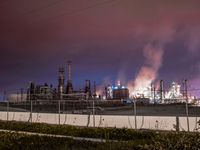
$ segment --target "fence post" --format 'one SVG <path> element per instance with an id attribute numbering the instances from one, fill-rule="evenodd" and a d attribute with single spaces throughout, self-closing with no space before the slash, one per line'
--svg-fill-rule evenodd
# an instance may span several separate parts
<path id="1" fill-rule="evenodd" d="M 179 119 L 178 115 L 177 117 L 176 115 L 176 131 L 180 132 L 179 131 L 179 125 L 180 127 L 179 123 L 180 125 Z"/>
<path id="2" fill-rule="evenodd" d="M 63 114 L 65 111 L 65 102 L 64 100 L 62 104 L 63 106 Z"/>
<path id="3" fill-rule="evenodd" d="M 134 111 L 135 123 L 135 129 L 137 129 L 137 118 L 136 114 L 137 116 L 136 105 L 136 99 L 133 99 L 134 103 Z"/>
<path id="4" fill-rule="evenodd" d="M 186 78 L 184 82 L 185 84 L 185 91 L 186 105 L 186 110 L 187 124 L 187 129 L 189 133 L 190 130 L 189 123 L 189 119 L 188 106 L 188 95 L 187 84 L 187 80 Z"/>
<path id="5" fill-rule="evenodd" d="M 93 127 L 95 127 L 95 104 L 93 99 Z"/>
<path id="6" fill-rule="evenodd" d="M 6 96 L 6 91 L 4 91 L 4 94 L 3 99 L 5 103 L 6 101 L 6 106 L 7 118 L 7 122 L 9 119 L 9 102 Z"/>
<path id="7" fill-rule="evenodd" d="M 59 101 L 59 126 L 60 124 L 60 99 Z"/>
<path id="8" fill-rule="evenodd" d="M 60 110 L 61 112 L 60 107 L 61 104 L 60 103 L 63 98 L 62 99 L 63 96 L 61 92 L 61 96 L 58 102 L 58 123 L 60 126 L 60 114 L 61 113 Z"/>
<path id="9" fill-rule="evenodd" d="M 7 99 L 7 121 L 9 121 L 9 101 Z"/>
<path id="10" fill-rule="evenodd" d="M 31 124 L 32 122 L 32 108 L 33 108 L 32 104 L 32 100 L 30 101 L 31 103 L 30 102 L 31 106 L 30 118 Z"/>

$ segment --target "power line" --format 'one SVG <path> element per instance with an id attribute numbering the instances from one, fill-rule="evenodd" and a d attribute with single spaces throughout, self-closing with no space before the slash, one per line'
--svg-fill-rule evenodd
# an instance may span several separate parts
<path id="1" fill-rule="evenodd" d="M 39 7 L 35 9 L 33 9 L 23 14 L 24 15 L 29 15 L 38 11 L 40 11 L 54 6 L 66 0 L 59 0 L 57 1 L 56 1 L 47 5 Z"/>
<path id="2" fill-rule="evenodd" d="M 100 6 L 105 5 L 114 1 L 117 1 L 115 0 L 107 0 L 105 1 L 91 5 L 90 5 L 86 7 L 75 10 L 71 12 L 67 12 L 54 16 L 50 18 L 47 19 L 53 19 L 65 16 L 69 16 L 80 13 L 93 8 Z"/>
<path id="3" fill-rule="evenodd" d="M 90 5 L 86 7 L 74 10 L 75 11 L 68 12 L 64 12 L 64 13 L 53 16 L 49 16 L 48 18 L 43 18 L 42 21 L 44 22 L 43 25 L 45 28 L 48 23 L 49 25 L 48 21 L 54 21 L 54 20 L 59 18 L 62 17 L 67 16 L 71 16 L 85 11 L 99 6 L 105 5 L 114 1 L 119 1 L 117 0 L 105 0 L 105 1 L 93 4 L 94 5 Z M 37 20 L 40 21 L 41 23 L 41 20 Z"/>
<path id="4" fill-rule="evenodd" d="M 104 2 L 94 4 L 87 7 L 78 9 L 72 12 L 64 13 L 59 16 L 66 15 L 71 15 L 82 12 L 84 11 L 98 6 L 107 4 L 113 2 L 111 1 L 116 1 L 114 0 L 105 0 L 107 1 L 102 1 Z"/>

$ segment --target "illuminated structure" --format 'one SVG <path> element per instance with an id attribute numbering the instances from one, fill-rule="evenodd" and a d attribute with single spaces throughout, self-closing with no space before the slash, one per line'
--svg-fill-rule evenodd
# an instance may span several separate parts
<path id="1" fill-rule="evenodd" d="M 172 82 L 171 86 L 168 93 L 166 94 L 166 98 L 173 99 L 179 99 L 183 98 L 183 94 L 181 94 L 181 86 L 174 82 Z"/>
<path id="2" fill-rule="evenodd" d="M 137 91 L 136 89 L 133 93 L 132 91 L 133 96 L 132 94 L 131 96 L 138 99 L 143 98 L 145 98 L 149 99 L 150 103 L 180 103 L 185 102 L 186 99 L 184 95 L 185 91 L 181 92 L 181 85 L 177 84 L 179 83 L 174 82 L 173 81 L 169 88 L 170 89 L 164 90 L 164 83 L 162 79 L 160 82 L 159 88 L 156 88 L 155 85 L 151 85 L 151 87 L 144 87 L 142 91 Z M 192 97 L 188 97 L 189 103 L 192 101 Z"/>
<path id="3" fill-rule="evenodd" d="M 107 86 L 106 89 L 106 98 L 109 99 L 128 99 L 129 97 L 129 91 L 127 87 L 121 85 L 119 81 L 118 82 L 117 86 Z"/>
<path id="4" fill-rule="evenodd" d="M 90 99 L 88 98 L 91 97 L 91 89 L 90 80 L 86 80 L 85 83 L 85 88 L 84 92 L 86 93 L 86 99 Z"/>
<path id="5" fill-rule="evenodd" d="M 59 73 L 58 84 L 58 92 L 60 99 L 61 97 L 64 92 L 64 82 L 65 80 L 64 75 L 65 77 L 64 72 L 64 67 L 60 67 L 59 69 Z"/>
<path id="6" fill-rule="evenodd" d="M 46 84 L 38 85 L 31 82 L 28 88 L 26 96 L 28 100 L 35 100 L 42 99 L 49 100 L 53 99 L 60 100 L 58 99 L 65 100 L 81 100 L 102 99 L 113 100 L 129 99 L 134 99 L 141 100 L 142 99 L 146 101 L 147 100 L 151 103 L 176 103 L 185 102 L 187 98 L 189 103 L 196 99 L 192 96 L 188 95 L 186 88 L 181 93 L 181 86 L 173 81 L 168 90 L 164 90 L 164 81 L 162 80 L 157 84 L 153 84 L 151 80 L 139 80 L 136 83 L 132 84 L 128 87 L 121 85 L 120 81 L 117 82 L 117 85 L 112 86 L 108 85 L 102 93 L 102 95 L 97 96 L 96 87 L 96 83 L 94 82 L 93 92 L 91 85 L 90 80 L 86 80 L 84 88 L 77 90 L 73 90 L 73 87 L 71 77 L 71 61 L 68 61 L 67 68 L 68 72 L 67 77 L 67 83 L 65 83 L 65 72 L 64 67 L 59 67 L 58 78 L 58 84 L 57 88 L 53 88 L 53 86 Z M 19 101 L 19 94 L 16 94 L 11 97 L 16 100 L 14 101 Z M 21 94 L 21 101 L 24 99 L 23 94 Z M 129 95 L 129 89 L 132 92 Z"/>

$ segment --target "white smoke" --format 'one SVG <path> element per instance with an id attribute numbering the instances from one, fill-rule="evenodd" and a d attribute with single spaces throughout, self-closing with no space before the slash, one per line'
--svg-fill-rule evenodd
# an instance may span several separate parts
<path id="1" fill-rule="evenodd" d="M 157 78 L 160 67 L 161 68 L 163 60 L 163 58 L 165 50 L 165 45 L 169 42 L 173 40 L 173 38 L 175 31 L 174 25 L 170 23 L 167 26 L 164 21 L 163 26 L 162 23 L 161 23 L 158 28 L 157 28 L 152 31 L 158 31 L 154 33 L 150 33 L 151 37 L 148 44 L 145 45 L 143 49 L 143 54 L 145 59 L 145 63 L 142 67 L 139 72 L 136 76 L 135 80 L 133 80 L 128 83 L 128 87 L 130 91 L 131 96 L 132 96 L 136 94 L 144 94 L 148 89 L 151 85 L 151 83 L 155 81 Z"/>
<path id="2" fill-rule="evenodd" d="M 150 43 L 144 47 L 143 53 L 146 60 L 145 61 L 145 65 L 142 67 L 137 75 L 136 79 L 128 84 L 129 89 L 132 95 L 133 94 L 140 93 L 140 94 L 145 92 L 146 88 L 150 86 L 153 81 L 157 78 L 158 71 L 160 68 L 162 64 L 162 60 L 164 51 L 161 45 L 155 45 L 151 43 Z"/>

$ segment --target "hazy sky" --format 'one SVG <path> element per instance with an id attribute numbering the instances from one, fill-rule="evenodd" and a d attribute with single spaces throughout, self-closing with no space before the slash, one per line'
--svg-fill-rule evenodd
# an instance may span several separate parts
<path id="1" fill-rule="evenodd" d="M 41 0 L 0 0 L 0 74 L 0 91 L 17 89 L 28 86 L 29 81 L 40 83 L 48 82 L 57 86 L 58 67 L 62 65 L 66 66 L 67 59 L 72 61 L 72 79 L 76 88 L 82 88 L 86 79 L 96 80 L 98 85 L 108 81 L 114 83 L 118 79 L 123 81 L 125 84 L 129 81 L 135 79 L 143 66 L 152 67 L 155 69 L 155 80 L 164 79 L 167 84 L 173 81 L 181 82 L 182 79 L 187 78 L 191 87 L 199 88 L 200 82 L 200 0 Z M 149 48 L 149 44 L 154 53 L 158 54 L 161 50 L 163 55 L 148 58 L 145 50 Z"/>

